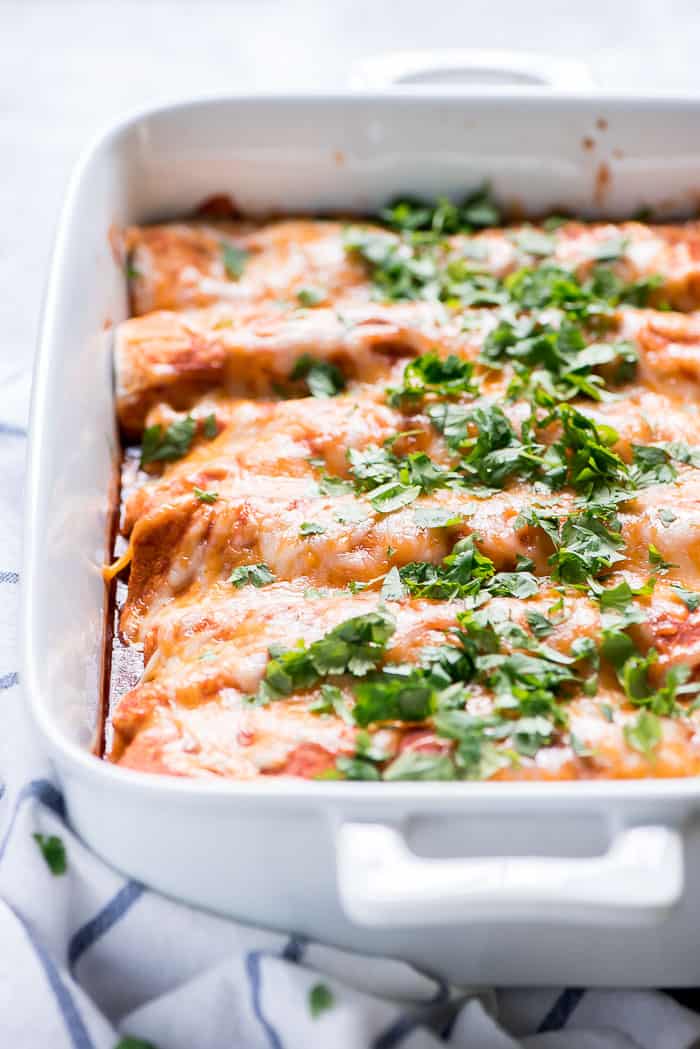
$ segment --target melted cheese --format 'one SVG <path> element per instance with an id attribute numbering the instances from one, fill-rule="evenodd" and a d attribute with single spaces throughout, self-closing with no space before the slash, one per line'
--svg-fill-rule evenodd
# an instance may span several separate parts
<path id="1" fill-rule="evenodd" d="M 146 664 L 142 680 L 116 705 L 111 759 L 129 767 L 176 775 L 248 779 L 263 775 L 313 776 L 334 771 L 336 758 L 355 754 L 357 729 L 351 718 L 313 712 L 318 686 L 261 707 L 246 702 L 265 672 L 270 646 L 309 644 L 348 618 L 376 610 L 384 575 L 413 561 L 442 562 L 460 538 L 471 536 L 499 570 L 512 571 L 519 556 L 531 558 L 537 575 L 547 577 L 553 546 L 544 529 L 515 522 L 528 509 L 565 516 L 578 508 L 575 494 L 514 482 L 486 497 L 462 488 L 441 488 L 389 514 L 373 508 L 370 493 L 323 494 L 323 476 L 350 477 L 347 454 L 389 441 L 397 456 L 421 451 L 446 469 L 456 461 L 419 403 L 403 412 L 387 404 L 386 387 L 400 385 L 406 362 L 428 351 L 472 361 L 481 394 L 462 400 L 474 406 L 498 403 L 519 428 L 530 406 L 506 399 L 514 368 L 489 369 L 478 360 L 484 340 L 498 322 L 498 311 L 486 308 L 459 311 L 433 302 L 376 303 L 364 265 L 344 249 L 342 223 L 293 220 L 265 224 L 240 222 L 177 224 L 126 231 L 135 317 L 119 326 L 116 338 L 117 402 L 122 428 L 133 437 L 156 425 L 164 429 L 188 413 L 200 424 L 191 448 L 179 461 L 147 467 L 126 494 L 122 526 L 130 546 L 110 574 L 132 565 L 120 629 L 127 643 L 144 646 Z M 649 544 L 670 564 L 651 595 L 639 599 L 645 620 L 629 628 L 636 645 L 659 655 L 649 674 L 659 683 L 670 666 L 700 667 L 700 612 L 690 612 L 672 583 L 700 589 L 700 472 L 683 466 L 673 483 L 645 487 L 619 509 L 625 555 L 605 585 L 625 580 L 640 588 L 649 576 Z M 578 400 L 576 407 L 618 431 L 616 450 L 629 463 L 636 444 L 671 441 L 700 445 L 700 314 L 621 308 L 599 334 L 602 340 L 630 339 L 640 355 L 636 378 L 602 402 Z M 496 774 L 495 778 L 547 779 L 693 775 L 700 771 L 696 716 L 662 719 L 661 738 L 653 754 L 635 750 L 625 732 L 637 715 L 610 669 L 603 667 L 596 697 L 576 695 L 566 703 L 570 731 Z M 584 278 L 613 241 L 618 245 L 611 267 L 625 282 L 660 275 L 656 301 L 690 312 L 700 306 L 700 228 L 570 223 L 553 233 L 551 260 Z M 580 589 L 562 592 L 545 581 L 529 599 L 490 598 L 489 612 L 528 628 L 528 613 L 554 614 L 546 645 L 566 656 L 576 640 L 601 637 L 600 606 Z M 407 599 L 386 604 L 397 625 L 386 652 L 387 661 L 417 663 L 425 648 L 451 642 L 462 602 Z M 481 268 L 501 277 L 533 261 L 520 228 L 450 238 L 449 251 L 477 254 Z M 426 725 L 391 723 L 371 730 L 388 758 L 407 751 L 447 753 L 453 745 Z M 304 354 L 341 369 L 348 386 L 340 396 L 314 399 L 291 373 Z M 231 585 L 234 569 L 261 562 L 268 566 L 276 581 L 261 588 Z M 468 711 L 481 716 L 494 711 L 494 696 L 481 685 L 469 685 Z M 227 272 L 222 244 L 246 254 L 240 277 Z M 309 286 L 322 289 L 323 301 L 313 309 L 300 308 L 298 293 Z M 449 526 L 426 525 L 425 510 L 449 511 Z M 203 437 L 204 421 L 215 415 L 217 438 Z M 354 701 L 349 680 L 339 681 L 349 711 Z M 554 425 L 538 436 L 546 445 L 560 438 Z M 350 582 L 366 587 L 351 594 Z"/>

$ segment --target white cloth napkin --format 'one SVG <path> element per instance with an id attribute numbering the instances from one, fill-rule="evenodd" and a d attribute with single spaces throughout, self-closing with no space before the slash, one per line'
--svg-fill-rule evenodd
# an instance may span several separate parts
<path id="1" fill-rule="evenodd" d="M 564 990 L 476 991 L 449 986 L 401 962 L 355 955 L 287 933 L 275 934 L 203 913 L 163 897 L 116 873 L 90 853 L 69 829 L 61 795 L 27 721 L 19 679 L 16 631 L 21 532 L 21 502 L 28 378 L 24 374 L 0 390 L 0 768 L 4 790 L 0 803 L 0 1049 L 191 1049 L 485 1049 L 691 1049 L 700 1047 L 700 1017 L 661 992 Z M 53 874 L 34 835 L 60 839 L 65 854 L 65 872 Z"/>

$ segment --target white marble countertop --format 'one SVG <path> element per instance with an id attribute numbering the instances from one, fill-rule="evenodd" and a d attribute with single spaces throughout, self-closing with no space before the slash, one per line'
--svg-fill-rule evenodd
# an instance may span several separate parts
<path id="1" fill-rule="evenodd" d="M 32 358 L 43 284 L 57 215 L 69 172 L 83 146 L 96 131 L 131 109 L 188 95 L 293 88 L 324 88 L 346 85 L 352 65 L 365 56 L 389 49 L 424 47 L 519 48 L 586 60 L 599 87 L 700 92 L 700 6 L 693 0 L 616 0 L 589 0 L 578 6 L 559 0 L 531 0 L 527 5 L 509 0 L 403 0 L 382 4 L 374 0 L 94 0 L 0 0 L 0 237 L 0 382 L 28 367 Z"/>

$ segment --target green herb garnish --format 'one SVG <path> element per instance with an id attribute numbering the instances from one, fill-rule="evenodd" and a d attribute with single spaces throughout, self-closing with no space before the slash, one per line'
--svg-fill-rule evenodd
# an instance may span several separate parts
<path id="1" fill-rule="evenodd" d="M 33 837 L 39 847 L 49 869 L 54 876 L 59 876 L 66 873 L 67 867 L 66 851 L 63 841 L 57 836 L 50 836 L 39 833 L 33 833 Z"/>
<path id="2" fill-rule="evenodd" d="M 194 494 L 199 501 L 206 504 L 212 504 L 216 502 L 218 498 L 218 493 L 203 490 L 195 486 L 193 489 Z"/>
<path id="3" fill-rule="evenodd" d="M 275 581 L 275 577 L 269 568 L 265 563 L 258 563 L 249 565 L 242 565 L 233 570 L 227 582 L 232 583 L 236 588 L 240 588 L 246 585 L 252 585 L 258 589 Z"/>
<path id="4" fill-rule="evenodd" d="M 164 430 L 160 423 L 146 428 L 143 435 L 140 462 L 141 466 L 160 461 L 174 461 L 183 457 L 189 452 L 196 432 L 196 421 L 189 415 L 184 418 L 177 419 L 168 427 Z"/>
<path id="5" fill-rule="evenodd" d="M 244 270 L 249 257 L 249 253 L 243 249 L 229 244 L 222 244 L 221 248 L 224 266 L 228 278 L 232 280 L 238 280 L 241 276 Z"/>
<path id="6" fill-rule="evenodd" d="M 293 381 L 304 380 L 311 395 L 315 397 L 330 397 L 335 396 L 345 388 L 346 383 L 343 374 L 339 368 L 330 362 L 318 360 L 309 354 L 304 354 L 296 362 L 290 376 Z"/>

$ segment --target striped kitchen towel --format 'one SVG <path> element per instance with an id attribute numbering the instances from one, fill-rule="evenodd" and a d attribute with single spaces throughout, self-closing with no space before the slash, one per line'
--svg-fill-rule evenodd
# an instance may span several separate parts
<path id="1" fill-rule="evenodd" d="M 122 877 L 94 856 L 71 832 L 60 793 L 26 719 L 17 667 L 16 621 L 21 532 L 21 499 L 28 378 L 23 373 L 0 391 L 0 666 L 0 769 L 4 789 L 0 804 L 0 1049 L 276 1049 L 518 1049 L 689 1049 L 700 1046 L 700 1016 L 659 992 L 561 990 L 473 991 L 448 985 L 399 961 L 359 956 L 292 935 L 259 930 L 183 906 Z"/>

